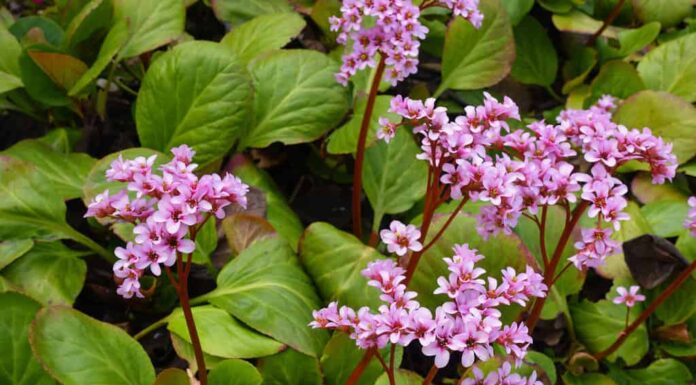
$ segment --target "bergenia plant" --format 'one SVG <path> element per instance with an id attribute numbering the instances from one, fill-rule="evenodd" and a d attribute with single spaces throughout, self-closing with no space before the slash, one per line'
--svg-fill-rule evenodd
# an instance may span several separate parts
<path id="1" fill-rule="evenodd" d="M 171 149 L 173 159 L 155 169 L 156 155 L 124 160 L 120 155 L 106 172 L 107 181 L 127 183 L 127 188 L 112 194 L 108 189 L 96 196 L 84 216 L 133 224 L 133 241 L 129 241 L 125 247 L 116 247 L 115 254 L 118 258 L 113 267 L 114 275 L 120 282 L 117 292 L 125 298 L 142 297 L 140 280 L 147 271 L 156 276 L 160 276 L 163 269 L 179 298 L 195 353 L 201 382 L 205 384 L 207 375 L 203 353 L 191 310 L 188 283 L 197 233 L 208 220 L 222 219 L 226 216 L 225 207 L 232 205 L 246 207 L 248 187 L 238 178 L 228 173 L 222 178 L 217 174 L 195 175 L 197 164 L 191 162 L 195 153 L 187 144 Z"/>

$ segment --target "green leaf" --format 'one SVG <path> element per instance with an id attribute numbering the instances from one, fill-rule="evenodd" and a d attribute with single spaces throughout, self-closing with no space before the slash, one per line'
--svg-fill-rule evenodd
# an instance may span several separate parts
<path id="1" fill-rule="evenodd" d="M 52 239 L 61 238 L 72 238 L 78 233 L 67 224 L 65 218 L 66 208 L 62 198 L 54 193 L 50 185 L 43 179 L 34 166 L 24 161 L 0 155 L 0 239 L 25 239 L 29 237 L 36 237 Z"/>
<path id="2" fill-rule="evenodd" d="M 562 90 L 563 94 L 568 94 L 577 87 L 581 85 L 597 63 L 597 51 L 590 47 L 581 46 L 577 46 L 571 50 L 569 60 L 565 62 L 562 70 L 565 81 Z"/>
<path id="3" fill-rule="evenodd" d="M 446 35 L 442 63 L 442 79 L 440 85 L 434 94 L 435 98 L 447 89 L 467 90 L 484 88 L 495 84 L 502 80 L 510 71 L 515 55 L 514 41 L 510 21 L 499 0 L 481 2 L 480 8 L 485 17 L 480 29 L 474 28 L 469 22 L 462 18 L 454 18 L 450 23 Z"/>
<path id="4" fill-rule="evenodd" d="M 356 151 L 360 129 L 366 106 L 366 97 L 357 96 L 356 98 L 354 110 L 348 122 L 335 130 L 328 138 L 327 151 L 331 154 L 352 154 Z M 366 143 L 366 148 L 368 148 L 376 142 L 376 132 L 379 128 L 378 121 L 380 117 L 386 117 L 393 121 L 397 121 L 398 115 L 388 112 L 392 95 L 378 95 L 375 100 L 373 110 L 368 129 Z"/>
<path id="5" fill-rule="evenodd" d="M 675 184 L 653 184 L 651 174 L 648 172 L 638 172 L 633 178 L 630 187 L 631 192 L 641 203 L 646 204 L 654 201 L 663 200 L 688 200 L 688 191 L 684 191 Z"/>
<path id="6" fill-rule="evenodd" d="M 39 102 L 49 106 L 64 106 L 69 105 L 71 101 L 66 94 L 66 90 L 56 83 L 34 59 L 29 55 L 29 51 L 25 50 L 19 58 L 20 69 L 22 82 L 29 96 Z M 46 46 L 36 46 L 48 53 L 53 49 Z M 40 51 L 36 48 L 32 48 L 32 52 L 36 53 Z M 69 55 L 58 54 L 64 57 Z M 76 66 L 81 66 L 77 63 Z"/>
<path id="7" fill-rule="evenodd" d="M 298 242 L 304 230 L 303 226 L 297 215 L 288 204 L 283 194 L 281 193 L 271 177 L 263 170 L 257 167 L 245 158 L 239 157 L 234 164 L 233 171 L 243 182 L 259 189 L 265 193 L 267 207 L 266 218 L 272 225 L 278 234 L 296 251 L 298 246 Z"/>
<path id="8" fill-rule="evenodd" d="M 0 383 L 10 385 L 52 385 L 56 382 L 43 370 L 32 354 L 28 338 L 29 327 L 40 305 L 25 296 L 15 293 L 1 293 L 0 299 L 0 344 L 3 348 L 3 353 L 0 357 Z"/>
<path id="9" fill-rule="evenodd" d="M 30 250 L 33 246 L 34 242 L 30 239 L 16 239 L 12 240 L 0 242 L 0 270 L 4 269 L 7 266 L 22 256 Z"/>
<path id="10" fill-rule="evenodd" d="M 313 141 L 338 124 L 348 110 L 347 89 L 336 82 L 334 75 L 339 69 L 338 64 L 322 53 L 306 50 L 275 51 L 250 63 L 250 70 L 255 90 L 254 99 L 254 120 L 242 141 L 240 147 L 265 147 L 274 142 L 281 142 L 285 144 L 293 144 Z"/>
<path id="11" fill-rule="evenodd" d="M 365 192 L 374 210 L 373 230 L 378 230 L 383 214 L 396 214 L 406 211 L 425 195 L 427 175 L 428 171 L 426 162 L 415 158 L 421 151 L 410 132 L 404 129 L 399 129 L 390 144 L 382 141 L 365 151 L 365 163 L 362 176 Z"/>
<path id="12" fill-rule="evenodd" d="M 570 372 L 566 372 L 563 376 L 563 383 L 566 385 L 618 385 L 611 378 L 603 374 L 597 373 L 586 373 L 578 376 L 574 375 Z"/>
<path id="13" fill-rule="evenodd" d="M 484 268 L 489 276 L 499 278 L 501 275 L 500 271 L 509 266 L 514 268 L 518 271 L 524 270 L 525 262 L 533 258 L 520 239 L 515 235 L 509 235 L 501 234 L 485 240 L 476 233 L 477 220 L 473 217 L 460 213 L 447 228 L 441 237 L 421 258 L 409 288 L 419 293 L 418 297 L 421 305 L 433 309 L 444 302 L 448 298 L 444 295 L 436 295 L 432 293 L 437 287 L 436 279 L 440 276 L 448 276 L 447 267 L 442 258 L 453 256 L 452 247 L 456 244 L 468 244 L 472 249 L 476 249 L 485 259 L 477 263 L 478 267 Z M 436 218 L 433 222 L 425 242 L 426 245 L 447 221 L 449 213 Z"/>
<path id="14" fill-rule="evenodd" d="M 593 34 L 602 27 L 603 22 L 592 18 L 586 14 L 577 10 L 576 10 L 563 14 L 554 14 L 552 17 L 552 21 L 554 25 L 559 31 L 583 34 L 591 35 Z M 601 36 L 612 38 L 617 38 L 620 30 L 618 27 L 609 26 L 602 32 Z"/>
<path id="15" fill-rule="evenodd" d="M 326 385 L 344 385 L 352 372 L 364 356 L 365 350 L 359 349 L 356 345 L 355 341 L 349 338 L 347 334 L 340 332 L 335 332 L 332 337 L 326 345 L 321 358 L 321 367 L 325 377 Z M 378 377 L 383 373 L 383 369 L 377 359 L 371 359 L 366 367 L 364 371 L 358 380 L 355 385 L 373 385 Z M 400 366 L 403 354 L 403 349 L 398 345 L 395 354 L 395 367 Z M 388 357 L 389 351 L 388 347 L 381 351 L 382 357 Z"/>
<path id="16" fill-rule="evenodd" d="M 529 374 L 525 373 L 526 377 L 531 374 L 531 370 L 536 370 L 538 375 L 541 377 L 542 372 L 549 379 L 551 384 L 557 384 L 557 373 L 554 361 L 548 356 L 542 353 L 535 351 L 530 350 L 525 357 L 525 362 L 529 368 Z"/>
<path id="17" fill-rule="evenodd" d="M 37 66 L 49 77 L 51 81 L 64 90 L 69 90 L 87 69 L 86 64 L 80 60 L 72 56 L 66 54 L 39 50 L 30 49 L 25 52 Z"/>
<path id="18" fill-rule="evenodd" d="M 558 68 L 558 60 L 556 52 L 547 32 L 541 24 L 533 16 L 527 16 L 514 29 L 516 57 L 511 70 L 511 75 L 517 80 L 525 84 L 534 84 L 544 86 L 549 86 L 554 82 Z"/>
<path id="19" fill-rule="evenodd" d="M 626 306 L 617 305 L 607 300 L 602 300 L 595 303 L 584 300 L 578 303 L 574 303 L 569 306 L 573 318 L 575 330 L 579 341 L 583 343 L 593 354 L 608 348 L 614 342 L 625 326 Z M 648 350 L 648 334 L 644 324 L 636 329 L 625 341 L 618 350 L 606 358 L 612 362 L 621 357 L 629 366 L 638 363 Z M 637 306 L 631 309 L 630 322 L 637 318 L 641 310 L 641 306 Z"/>
<path id="20" fill-rule="evenodd" d="M 191 309 L 200 338 L 203 351 L 208 354 L 226 358 L 255 358 L 274 354 L 280 351 L 284 345 L 272 339 L 247 328 L 223 310 L 208 305 L 195 307 Z M 169 317 L 168 329 L 186 341 L 191 342 L 183 312 L 179 307 Z"/>
<path id="21" fill-rule="evenodd" d="M 538 0 L 538 3 L 544 8 L 554 13 L 560 13 L 564 14 L 572 10 L 573 6 L 573 0 Z"/>
<path id="22" fill-rule="evenodd" d="M 667 238 L 678 236 L 686 232 L 686 230 L 683 226 L 689 207 L 685 200 L 661 200 L 648 203 L 641 208 L 641 212 L 646 220 L 650 225 L 656 235 Z"/>
<path id="23" fill-rule="evenodd" d="M 673 143 L 673 152 L 677 157 L 680 164 L 685 162 L 696 154 L 696 108 L 684 100 L 669 93 L 646 90 L 638 93 L 629 98 L 620 106 L 615 114 L 614 119 L 617 123 L 622 124 L 630 128 L 638 128 L 649 127 L 654 135 L 662 137 L 665 141 Z"/>
<path id="24" fill-rule="evenodd" d="M 114 5 L 114 18 L 116 22 L 125 22 L 128 28 L 128 38 L 118 54 L 117 61 L 137 56 L 169 43 L 180 36 L 184 31 L 185 8 L 182 0 L 164 0 L 152 1 L 130 0 L 115 0 Z"/>
<path id="25" fill-rule="evenodd" d="M 0 27 L 0 94 L 23 86 L 21 79 L 19 61 L 22 51 L 20 44 L 10 32 Z"/>
<path id="26" fill-rule="evenodd" d="M 19 142 L 2 153 L 17 159 L 32 163 L 42 178 L 49 182 L 54 193 L 67 200 L 82 196 L 82 188 L 88 173 L 97 161 L 86 154 L 66 154 L 55 151 L 47 145 L 36 139 L 30 139 Z"/>
<path id="27" fill-rule="evenodd" d="M 592 82 L 591 86 L 592 92 L 588 103 L 592 104 L 598 100 L 602 95 L 608 94 L 619 98 L 624 99 L 646 88 L 645 87 L 635 68 L 630 64 L 624 61 L 618 60 L 607 62 L 602 66 L 599 73 Z"/>
<path id="28" fill-rule="evenodd" d="M 209 374 L 209 385 L 260 385 L 263 380 L 260 373 L 254 366 L 247 362 L 242 360 L 231 359 L 220 362 Z"/>
<path id="29" fill-rule="evenodd" d="M 258 16 L 237 28 L 234 29 L 222 39 L 221 44 L 230 48 L 240 59 L 243 63 L 247 63 L 260 54 L 268 51 L 282 48 L 286 45 L 303 30 L 306 25 L 304 19 L 295 12 L 287 13 L 267 14 Z"/>
<path id="30" fill-rule="evenodd" d="M 135 116 L 139 138 L 143 146 L 162 151 L 166 151 L 181 144 L 188 144 L 197 151 L 195 159 L 198 163 L 204 165 L 226 154 L 240 134 L 249 116 L 249 100 L 252 91 L 246 74 L 235 55 L 218 43 L 194 41 L 179 45 L 162 55 L 151 66 L 147 72 L 137 98 Z"/>
<path id="31" fill-rule="evenodd" d="M 532 8 L 534 4 L 534 0 L 501 0 L 502 5 L 505 9 L 510 19 L 512 25 L 515 26 L 527 15 Z"/>
<path id="32" fill-rule="evenodd" d="M 612 366 L 609 375 L 614 378 L 619 385 L 641 384 L 642 385 L 686 385 L 690 383 L 693 377 L 688 367 L 677 360 L 669 358 L 664 358 L 652 362 L 648 367 L 640 369 L 624 370 L 614 370 Z"/>
<path id="33" fill-rule="evenodd" d="M 547 299 L 542 310 L 541 319 L 554 319 L 560 313 L 565 314 L 568 322 L 572 323 L 569 312 L 567 301 L 567 297 L 580 291 L 584 282 L 585 274 L 573 267 L 563 273 L 551 288 Z M 547 209 L 545 240 L 547 254 L 550 258 L 557 246 L 560 237 L 565 227 L 565 212 L 560 207 L 552 206 Z M 543 259 L 541 250 L 539 230 L 537 224 L 528 218 L 521 217 L 515 231 L 529 250 L 535 257 L 538 265 L 543 267 Z M 559 274 L 567 263 L 568 258 L 576 253 L 572 239 L 566 245 L 561 255 L 560 261 L 554 273 Z"/>
<path id="34" fill-rule="evenodd" d="M 398 368 L 394 373 L 395 385 L 418 385 L 423 382 L 423 378 L 416 373 L 405 369 Z M 389 379 L 386 372 L 379 377 L 375 383 L 375 385 L 390 385 Z"/>
<path id="35" fill-rule="evenodd" d="M 693 3 L 691 0 L 632 0 L 633 9 L 637 17 L 645 23 L 653 21 L 659 21 L 663 28 L 672 27 L 690 15 L 692 11 Z"/>
<path id="36" fill-rule="evenodd" d="M 126 23 L 122 21 L 113 26 L 104 40 L 96 59 L 89 69 L 80 77 L 68 92 L 69 96 L 74 96 L 79 94 L 93 82 L 111 62 L 126 42 L 128 38 L 128 28 Z"/>
<path id="37" fill-rule="evenodd" d="M 214 305 L 224 309 L 249 326 L 282 342 L 301 352 L 315 357 L 319 355 L 328 337 L 326 331 L 313 329 L 307 326 L 312 319 L 312 311 L 319 308 L 321 303 L 310 280 L 297 262 L 297 258 L 290 247 L 284 241 L 277 239 L 265 239 L 255 243 L 226 265 L 219 274 L 217 280 L 218 288 L 202 297 Z"/>
<path id="38" fill-rule="evenodd" d="M 656 90 L 667 91 L 690 102 L 696 101 L 696 53 L 696 33 L 691 33 L 687 35 L 667 42 L 650 51 L 638 64 L 638 71 L 648 88 Z"/>
<path id="39" fill-rule="evenodd" d="M 49 44 L 55 47 L 61 46 L 64 37 L 64 33 L 61 27 L 54 21 L 48 18 L 40 16 L 29 16 L 18 19 L 8 30 L 21 42 L 26 38 L 27 33 L 33 30 L 35 31 L 39 30 L 44 40 Z"/>
<path id="40" fill-rule="evenodd" d="M 197 372 L 197 364 L 194 351 L 192 345 L 177 335 L 170 332 L 170 338 L 175 351 L 176 351 L 177 355 L 188 363 L 188 368 L 193 372 Z M 214 369 L 218 364 L 226 360 L 225 358 L 211 355 L 204 352 L 203 354 L 205 363 L 208 370 Z"/>
<path id="41" fill-rule="evenodd" d="M 211 3 L 217 18 L 223 21 L 231 23 L 233 25 L 238 25 L 264 14 L 283 13 L 291 12 L 292 8 L 287 0 L 216 0 Z"/>
<path id="42" fill-rule="evenodd" d="M 337 301 L 342 305 L 346 305 L 355 308 L 366 306 L 376 309 L 381 303 L 378 298 L 380 292 L 367 285 L 367 280 L 361 275 L 361 271 L 366 268 L 368 263 L 384 257 L 374 249 L 365 245 L 351 234 L 339 230 L 327 223 L 315 222 L 307 228 L 300 242 L 300 258 L 306 270 L 316 284 L 322 297 L 325 302 Z"/>
<path id="43" fill-rule="evenodd" d="M 79 13 L 72 18 L 65 32 L 65 45 L 73 49 L 82 43 L 100 33 L 103 34 L 97 37 L 103 36 L 104 31 L 108 31 L 113 14 L 113 7 L 111 1 L 103 0 L 89 0 L 82 8 Z"/>
<path id="44" fill-rule="evenodd" d="M 618 33 L 619 46 L 617 49 L 601 39 L 597 41 L 601 53 L 602 61 L 607 61 L 613 59 L 623 58 L 632 54 L 642 49 L 653 41 L 658 35 L 660 31 L 660 24 L 657 22 L 652 22 L 639 27 L 641 28 L 623 30 Z"/>
<path id="45" fill-rule="evenodd" d="M 258 368 L 263 378 L 263 385 L 323 385 L 322 374 L 318 359 L 308 356 L 291 349 L 289 349 L 279 354 L 260 359 L 258 363 Z"/>
<path id="46" fill-rule="evenodd" d="M 65 246 L 60 241 L 54 242 L 37 242 L 32 249 L 21 258 L 10 265 L 2 271 L 2 275 L 11 283 L 25 294 L 43 305 L 50 305 L 57 304 L 72 305 L 83 287 L 87 271 L 87 264 L 80 259 L 85 253 L 72 250 Z"/>
<path id="47" fill-rule="evenodd" d="M 39 311 L 30 329 L 30 343 L 35 354 L 44 367 L 48 369 L 53 376 L 64 385 L 104 384 L 123 385 L 151 385 L 155 379 L 155 373 L 149 358 L 139 343 L 121 329 L 113 325 L 101 322 L 70 308 L 59 306 L 51 306 Z"/>
<path id="48" fill-rule="evenodd" d="M 190 385 L 190 380 L 186 372 L 181 369 L 175 368 L 168 368 L 159 373 L 153 385 Z"/>
<path id="49" fill-rule="evenodd" d="M 681 286 L 658 307 L 655 313 L 658 318 L 663 321 L 665 325 L 675 325 L 683 323 L 696 314 L 696 301 L 692 300 L 696 297 L 696 280 L 692 279 L 687 279 Z M 667 282 L 659 286 L 654 293 L 661 293 L 672 282 Z"/>

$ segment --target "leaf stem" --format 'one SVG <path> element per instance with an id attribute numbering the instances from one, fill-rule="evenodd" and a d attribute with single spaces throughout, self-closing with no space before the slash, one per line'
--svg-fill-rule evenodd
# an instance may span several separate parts
<path id="1" fill-rule="evenodd" d="M 356 154 L 353 177 L 352 206 L 352 218 L 353 232 L 356 237 L 362 239 L 361 203 L 362 181 L 362 172 L 365 153 L 367 134 L 379 87 L 385 68 L 385 60 L 383 55 L 379 61 L 371 86 L 361 124 Z"/>
<path id="2" fill-rule="evenodd" d="M 168 316 L 162 318 L 162 319 L 156 321 L 140 331 L 133 336 L 134 340 L 139 340 L 146 336 L 148 334 L 158 329 L 168 323 L 168 318 L 169 320 L 170 315 L 166 315 Z"/>
<path id="3" fill-rule="evenodd" d="M 549 263 L 546 245 L 546 240 L 545 235 L 546 225 L 548 206 L 544 205 L 542 209 L 541 223 L 537 222 L 540 232 L 540 247 L 544 265 L 545 269 Z"/>
<path id="4" fill-rule="evenodd" d="M 640 314 L 633 322 L 620 333 L 616 341 L 606 349 L 596 354 L 595 357 L 598 360 L 605 358 L 614 352 L 619 348 L 632 332 L 634 332 L 643 322 L 647 320 L 652 313 L 666 300 L 690 277 L 692 272 L 696 269 L 696 261 L 694 261 L 689 264 L 687 268 L 681 272 L 677 278 Z"/>
<path id="5" fill-rule="evenodd" d="M 390 368 L 386 363 L 379 351 L 376 351 L 375 354 L 376 357 L 384 369 L 387 374 L 389 380 L 389 384 L 392 385 L 396 385 L 396 384 L 393 371 Z"/>
<path id="6" fill-rule="evenodd" d="M 80 232 L 68 226 L 64 231 L 69 238 L 76 242 L 77 242 L 93 251 L 102 257 L 108 262 L 112 263 L 116 261 L 116 257 L 106 249 L 91 239 Z"/>
<path id="7" fill-rule="evenodd" d="M 625 1 L 626 0 L 619 0 L 611 11 L 607 16 L 599 30 L 598 30 L 591 36 L 586 45 L 589 47 L 593 46 L 598 38 L 615 19 L 620 13 L 622 7 Z"/>

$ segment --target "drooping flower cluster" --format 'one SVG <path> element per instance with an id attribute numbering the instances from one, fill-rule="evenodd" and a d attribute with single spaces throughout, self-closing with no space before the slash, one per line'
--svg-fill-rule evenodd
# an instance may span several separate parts
<path id="1" fill-rule="evenodd" d="M 374 68 L 377 64 L 377 55 L 384 57 L 387 68 L 385 73 L 386 79 L 394 84 L 417 72 L 419 45 L 429 30 L 419 22 L 420 8 L 414 5 L 412 0 L 343 0 L 340 17 L 333 16 L 329 19 L 331 31 L 338 31 L 337 43 L 350 46 L 350 51 L 343 56 L 341 70 L 336 76 L 337 81 L 344 85 L 359 70 L 369 67 Z M 478 0 L 445 0 L 441 2 L 435 1 L 425 1 L 431 5 L 438 4 L 452 8 L 454 14 L 464 17 L 477 27 L 481 24 L 483 16 L 478 10 Z"/>
<path id="2" fill-rule="evenodd" d="M 435 190 L 456 199 L 480 200 L 490 204 L 481 208 L 478 229 L 484 237 L 499 232 L 511 233 L 521 215 L 536 216 L 541 206 L 560 205 L 569 211 L 572 204 L 588 205 L 587 215 L 597 221 L 595 227 L 582 230 L 582 240 L 575 245 L 578 250 L 571 260 L 579 269 L 599 266 L 605 257 L 615 252 L 617 244 L 610 239 L 612 232 L 620 228 L 620 222 L 630 218 L 623 211 L 626 206 L 626 186 L 612 175 L 619 166 L 631 160 L 641 161 L 649 164 L 654 183 L 662 183 L 675 175 L 677 163 L 669 145 L 647 130 L 628 129 L 611 121 L 615 100 L 607 95 L 587 110 L 566 110 L 561 113 L 555 126 L 540 120 L 530 124 L 524 129 L 511 130 L 507 119 L 520 119 L 518 107 L 506 96 L 501 103 L 486 92 L 483 105 L 466 107 L 465 114 L 451 121 L 445 108 L 435 106 L 435 99 L 421 101 L 397 96 L 392 99 L 390 111 L 403 117 L 402 122 L 391 122 L 383 118 L 377 136 L 388 142 L 400 125 L 410 126 L 420 141 L 422 151 L 417 157 L 429 163 L 431 175 L 437 176 Z M 582 154 L 585 162 L 576 167 L 578 154 Z"/>
<path id="3" fill-rule="evenodd" d="M 88 207 L 85 217 L 105 218 L 134 224 L 134 242 L 128 242 L 125 248 L 119 247 L 114 251 L 119 260 L 113 266 L 115 276 L 123 281 L 116 292 L 126 298 L 142 297 L 139 279 L 148 268 L 155 276 L 161 275 L 162 265 L 171 266 L 176 262 L 178 256 L 192 253 L 196 247 L 191 235 L 212 215 L 220 219 L 225 216 L 224 208 L 232 203 L 246 208 L 246 195 L 248 188 L 240 179 L 228 173 L 222 178 L 216 174 L 203 175 L 199 178 L 194 172 L 198 165 L 192 162 L 194 151 L 185 144 L 172 149 L 173 159 L 159 167 L 160 174 L 152 170 L 157 156 L 139 157 L 132 160 L 124 160 L 120 155 L 106 172 L 107 181 L 127 182 L 127 188 L 113 195 L 107 190 L 95 197 Z"/>
<path id="4" fill-rule="evenodd" d="M 628 290 L 624 287 L 620 286 L 617 289 L 618 296 L 613 299 L 613 303 L 618 304 L 624 304 L 630 308 L 634 306 L 638 302 L 645 301 L 646 297 L 642 294 L 638 294 L 640 288 L 636 285 L 632 285 Z"/>
<path id="5" fill-rule="evenodd" d="M 462 352 L 461 365 L 471 367 L 477 361 L 486 361 L 494 355 L 493 345 L 498 344 L 504 348 L 508 356 L 518 363 L 523 359 L 532 340 L 524 323 L 502 324 L 499 306 L 515 303 L 525 306 L 531 297 L 543 297 L 547 291 L 541 276 L 528 266 L 525 272 L 517 273 L 511 266 L 503 270 L 501 282 L 491 277 L 483 278 L 486 271 L 475 264 L 485 258 L 467 245 L 455 245 L 452 258 L 444 258 L 449 270 L 449 276 L 438 278 L 438 289 L 434 292 L 447 295 L 449 300 L 435 309 L 435 315 L 415 301 L 416 293 L 408 290 L 404 284 L 405 270 L 389 259 L 371 262 L 362 273 L 369 280 L 368 285 L 378 288 L 381 292 L 380 299 L 384 302 L 374 314 L 367 306 L 356 311 L 348 306 L 339 307 L 335 301 L 325 308 L 314 312 L 314 320 L 310 325 L 316 328 L 335 329 L 348 332 L 361 349 L 383 348 L 388 343 L 405 346 L 418 339 L 425 355 L 434 357 L 436 366 L 442 368 L 448 364 L 451 352 Z"/>
<path id="6" fill-rule="evenodd" d="M 687 214 L 687 217 L 685 221 L 684 225 L 689 231 L 691 236 L 696 237 L 696 196 L 688 198 L 688 203 L 690 208 Z"/>

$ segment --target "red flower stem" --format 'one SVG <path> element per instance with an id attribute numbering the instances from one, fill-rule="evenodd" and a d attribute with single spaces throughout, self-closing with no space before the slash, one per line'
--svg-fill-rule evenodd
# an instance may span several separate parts
<path id="1" fill-rule="evenodd" d="M 352 218 L 353 232 L 356 237 L 362 239 L 361 203 L 362 181 L 362 172 L 365 153 L 367 134 L 373 111 L 379 86 L 385 69 L 385 59 L 382 55 L 377 66 L 374 78 L 373 78 L 361 124 L 354 168 L 353 180 L 352 203 Z"/>
<path id="2" fill-rule="evenodd" d="M 465 196 L 460 202 L 454 211 L 450 215 L 450 216 L 447 220 L 443 226 L 428 244 L 424 246 L 420 253 L 422 254 L 424 253 L 435 244 L 444 233 L 447 228 L 453 221 L 459 213 L 463 207 L 468 201 L 468 196 Z"/>
<path id="3" fill-rule="evenodd" d="M 351 373 L 348 379 L 346 380 L 345 385 L 354 385 L 357 383 L 367 366 L 369 364 L 374 353 L 374 349 L 371 349 L 366 351 L 361 359 L 357 365 Z"/>
<path id="4" fill-rule="evenodd" d="M 626 0 L 619 0 L 604 21 L 600 29 L 595 32 L 590 38 L 586 44 L 588 47 L 593 46 L 597 39 L 608 27 L 620 13 L 622 7 L 625 1 Z"/>
<path id="5" fill-rule="evenodd" d="M 676 279 L 653 301 L 651 303 L 631 324 L 620 333 L 616 341 L 608 348 L 594 355 L 597 360 L 605 358 L 614 352 L 619 348 L 632 332 L 634 332 L 642 323 L 648 319 L 650 315 L 682 285 L 686 280 L 690 278 L 691 274 L 696 268 L 696 261 L 693 261 L 686 269 L 682 271 Z"/>
<path id="6" fill-rule="evenodd" d="M 376 353 L 375 351 L 375 355 L 383 368 L 387 374 L 389 380 L 389 384 L 392 385 L 396 385 L 395 379 L 393 373 L 387 365 L 384 359 L 379 352 L 378 350 Z"/>
<path id="7" fill-rule="evenodd" d="M 430 385 L 432 381 L 437 373 L 439 369 L 433 364 L 430 369 L 427 375 L 422 383 L 422 385 Z"/>
<path id="8" fill-rule="evenodd" d="M 392 374 L 394 373 L 395 367 L 395 351 L 396 345 L 391 343 L 390 350 L 389 369 Z"/>
<path id="9" fill-rule="evenodd" d="M 555 284 L 556 282 L 562 275 L 564 273 L 569 269 L 572 264 L 571 262 L 568 262 L 559 273 L 555 276 L 551 282 L 551 285 Z"/>
<path id="10" fill-rule="evenodd" d="M 545 270 L 548 266 L 549 262 L 547 253 L 545 237 L 546 223 L 548 206 L 544 204 L 542 211 L 541 222 L 536 222 L 539 226 L 540 232 L 540 247 L 543 261 Z"/>
<path id="11" fill-rule="evenodd" d="M 574 228 L 591 202 L 586 201 L 581 201 L 574 210 L 570 219 L 564 229 L 555 248 L 554 253 L 549 264 L 544 271 L 544 283 L 550 291 L 555 274 L 555 271 L 561 258 L 562 254 Z M 536 299 L 529 316 L 526 321 L 526 325 L 529 330 L 529 334 L 531 335 L 540 317 L 547 296 Z"/>

